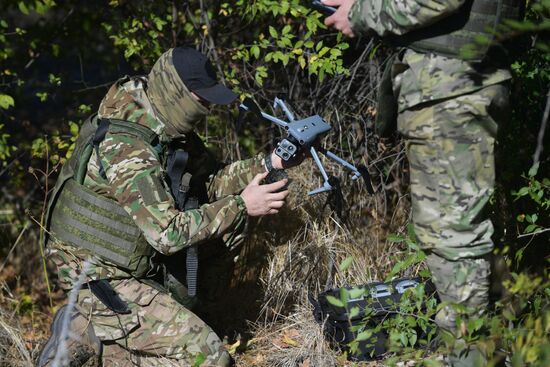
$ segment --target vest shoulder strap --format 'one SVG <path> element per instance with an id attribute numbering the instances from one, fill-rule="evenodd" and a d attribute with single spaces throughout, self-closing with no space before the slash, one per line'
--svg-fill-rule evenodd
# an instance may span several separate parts
<path id="1" fill-rule="evenodd" d="M 148 128 L 139 124 L 123 120 L 113 119 L 99 118 L 97 128 L 91 140 L 91 141 L 96 153 L 97 162 L 99 169 L 99 173 L 101 177 L 106 178 L 105 171 L 100 159 L 99 148 L 100 143 L 104 140 L 107 133 L 124 134 L 133 136 L 143 141 L 149 145 L 153 146 L 156 140 L 158 142 L 158 136 L 155 132 Z"/>

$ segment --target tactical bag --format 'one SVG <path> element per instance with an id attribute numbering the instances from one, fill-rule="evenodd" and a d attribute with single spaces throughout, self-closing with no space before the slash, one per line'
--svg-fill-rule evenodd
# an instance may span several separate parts
<path id="1" fill-rule="evenodd" d="M 375 332 L 365 340 L 359 341 L 357 351 L 353 354 L 348 345 L 362 332 L 372 329 L 389 317 L 394 317 L 399 311 L 398 305 L 406 289 L 415 288 L 420 284 L 424 284 L 426 298 L 435 296 L 435 288 L 430 281 L 424 281 L 420 278 L 401 278 L 388 283 L 376 282 L 360 286 L 332 289 L 319 294 L 317 301 L 310 296 L 310 301 L 314 307 L 314 316 L 317 322 L 322 325 L 325 337 L 334 345 L 339 347 L 344 351 L 348 352 L 348 360 L 363 361 L 379 358 L 385 353 L 388 336 L 386 332 L 382 331 Z M 344 292 L 347 301 L 344 307 L 340 307 L 330 302 L 328 298 L 333 297 L 339 300 Z M 419 339 L 426 336 L 429 331 L 416 330 Z"/>

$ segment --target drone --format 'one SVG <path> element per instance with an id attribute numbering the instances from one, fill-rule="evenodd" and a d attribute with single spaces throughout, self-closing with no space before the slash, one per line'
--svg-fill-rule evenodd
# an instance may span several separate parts
<path id="1" fill-rule="evenodd" d="M 273 123 L 286 131 L 287 136 L 278 143 L 275 153 L 278 156 L 284 161 L 288 161 L 293 159 L 304 152 L 309 152 L 322 175 L 324 181 L 322 186 L 309 192 L 308 195 L 310 196 L 329 191 L 336 190 L 339 186 L 337 179 L 328 175 L 319 157 L 319 153 L 336 162 L 351 172 L 353 181 L 363 176 L 369 194 L 374 194 L 374 189 L 367 168 L 363 166 L 357 167 L 316 144 L 322 136 L 326 134 L 331 130 L 331 126 L 319 115 L 310 116 L 303 119 L 297 119 L 286 104 L 283 99 L 275 97 L 273 107 L 274 109 L 281 108 L 289 121 L 285 121 L 262 111 L 258 105 L 250 98 L 245 98 L 239 107 L 240 112 L 245 111 L 249 111 L 260 117 Z"/>

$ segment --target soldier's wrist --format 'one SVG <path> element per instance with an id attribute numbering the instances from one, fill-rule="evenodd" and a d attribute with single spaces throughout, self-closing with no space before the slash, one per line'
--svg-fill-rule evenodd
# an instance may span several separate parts
<path id="1" fill-rule="evenodd" d="M 272 161 L 272 153 L 268 153 L 264 158 L 264 167 L 267 173 L 271 172 L 274 169 Z"/>
<path id="2" fill-rule="evenodd" d="M 281 170 L 279 169 L 284 169 L 282 161 L 282 159 L 273 152 L 269 153 L 264 159 L 264 166 L 266 170 L 268 173 L 276 169 Z"/>
<path id="3" fill-rule="evenodd" d="M 239 195 L 235 195 L 235 200 L 239 209 L 242 210 L 246 210 L 246 205 L 244 199 Z"/>

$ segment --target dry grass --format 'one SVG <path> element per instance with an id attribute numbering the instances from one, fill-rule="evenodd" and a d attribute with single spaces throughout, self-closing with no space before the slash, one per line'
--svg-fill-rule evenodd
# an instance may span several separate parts
<path id="1" fill-rule="evenodd" d="M 9 314 L 0 307 L 0 366 L 32 366 L 32 362 L 31 351 L 28 350 L 28 345 L 24 340 L 22 331 L 17 319 L 13 314 Z"/>
<path id="2" fill-rule="evenodd" d="M 340 218 L 325 204 L 326 194 L 308 198 L 307 191 L 319 184 L 317 180 L 316 168 L 309 164 L 291 171 L 291 194 L 288 207 L 278 216 L 261 219 L 254 228 L 253 234 L 244 248 L 241 267 L 249 277 L 257 277 L 262 286 L 263 300 L 259 318 L 252 325 L 253 335 L 247 351 L 242 355 L 237 355 L 237 366 L 253 365 L 291 367 L 306 366 L 343 366 L 348 364 L 338 351 L 330 348 L 322 334 L 322 327 L 314 319 L 308 295 L 314 296 L 327 289 L 354 284 L 362 284 L 382 279 L 389 273 L 396 257 L 401 251 L 397 245 L 384 240 L 388 230 L 401 231 L 408 219 L 408 202 L 406 198 L 396 201 L 397 206 L 391 219 L 377 214 L 388 194 L 381 189 L 374 197 L 369 197 L 359 183 L 343 180 L 343 190 L 346 203 L 343 211 L 348 213 L 344 220 Z M 354 258 L 351 266 L 344 271 L 340 270 L 339 265 L 350 256 Z M 262 258 L 264 262 L 262 266 L 250 268 L 249 258 Z M 338 167 L 328 164 L 329 170 L 338 171 Z M 364 364 L 375 366 L 376 362 Z M 339 172 L 340 177 L 344 177 L 345 173 Z"/>

